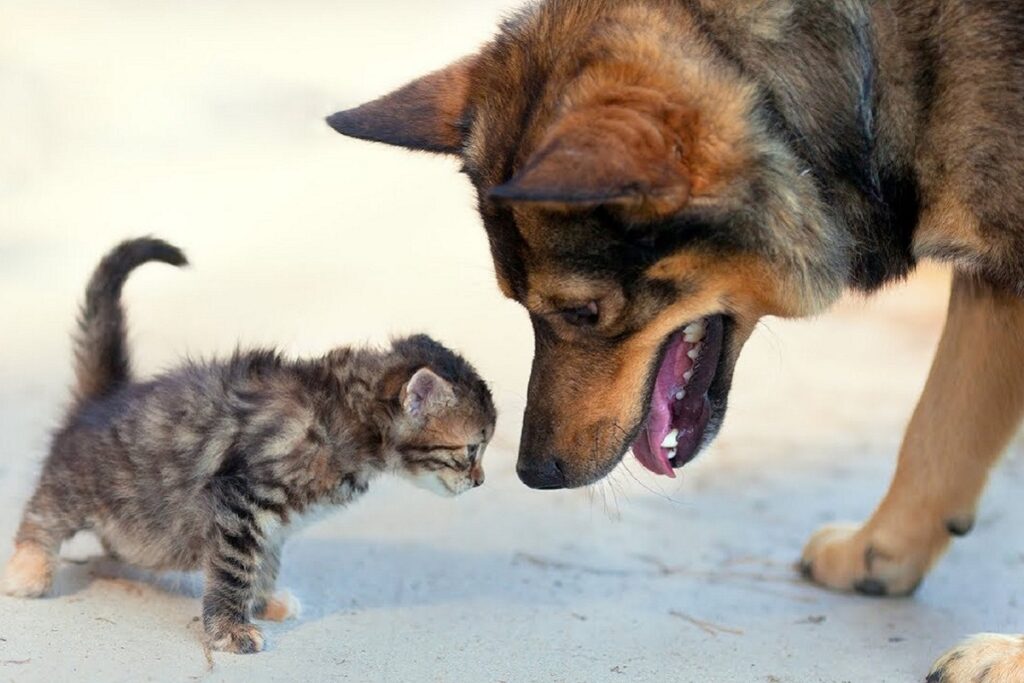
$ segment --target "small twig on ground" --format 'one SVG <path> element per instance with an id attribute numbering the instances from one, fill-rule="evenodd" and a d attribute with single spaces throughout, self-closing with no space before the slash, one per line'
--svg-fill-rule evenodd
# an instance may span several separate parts
<path id="1" fill-rule="evenodd" d="M 726 633 L 736 635 L 745 635 L 742 630 L 726 627 L 702 620 L 696 618 L 676 610 L 671 610 L 669 614 L 675 617 L 691 623 L 710 635 L 716 637 L 720 633 Z"/>
<path id="2" fill-rule="evenodd" d="M 729 558 L 722 562 L 722 566 L 749 565 L 759 565 L 767 567 L 775 567 L 785 569 L 791 569 L 794 563 L 790 561 L 783 562 L 769 558 L 751 555 L 746 555 Z"/>
<path id="3" fill-rule="evenodd" d="M 22 660 L 6 660 L 1 663 L 4 665 L 22 665 L 30 663 L 33 660 L 29 659 Z"/>
<path id="4" fill-rule="evenodd" d="M 95 617 L 96 620 L 111 624 L 116 625 L 116 622 L 107 618 L 101 617 Z"/>
<path id="5" fill-rule="evenodd" d="M 812 615 L 800 620 L 799 620 L 794 623 L 799 624 L 810 624 L 817 625 L 822 623 L 826 621 L 826 615 Z"/>
<path id="6" fill-rule="evenodd" d="M 799 577 L 790 575 L 782 576 L 774 576 L 759 572 L 694 570 L 684 567 L 672 567 L 653 555 L 633 555 L 639 560 L 652 565 L 657 568 L 657 573 L 663 576 L 686 576 L 714 580 L 722 580 L 735 579 L 759 582 L 782 583 L 797 585 L 805 585 L 805 581 Z"/>
<path id="7" fill-rule="evenodd" d="M 730 583 L 728 587 L 756 592 L 764 594 L 783 598 L 805 604 L 815 604 L 819 602 L 819 599 L 813 595 L 796 595 L 785 591 L 773 589 L 757 583 Z"/>
<path id="8" fill-rule="evenodd" d="M 626 570 L 619 570 L 593 567 L 544 558 L 539 556 L 523 552 L 519 552 L 514 556 L 514 560 L 524 562 L 531 565 L 545 569 L 576 571 L 590 574 L 612 576 L 627 576 L 634 573 Z"/>
<path id="9" fill-rule="evenodd" d="M 693 570 L 683 567 L 672 567 L 656 557 L 645 555 L 635 555 L 636 559 L 654 566 L 652 570 L 633 570 L 602 568 L 556 560 L 524 552 L 517 552 L 514 557 L 514 562 L 527 564 L 546 570 L 571 571 L 600 576 L 651 576 L 655 578 L 665 577 L 682 576 L 705 581 L 727 583 L 730 587 L 755 591 L 804 603 L 818 603 L 817 597 L 798 595 L 772 589 L 762 584 L 783 584 L 804 587 L 809 585 L 799 577 L 790 575 L 784 576 L 770 575 L 760 572 Z"/>

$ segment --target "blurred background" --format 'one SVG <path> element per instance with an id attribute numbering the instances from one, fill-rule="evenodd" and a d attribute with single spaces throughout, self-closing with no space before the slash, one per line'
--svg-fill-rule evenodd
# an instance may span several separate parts
<path id="1" fill-rule="evenodd" d="M 299 671 L 314 679 L 402 681 L 594 681 L 598 680 L 759 681 L 902 681 L 921 676 L 931 659 L 969 631 L 1013 629 L 1024 546 L 1014 519 L 1024 508 L 1009 492 L 1024 478 L 1019 440 L 995 477 L 976 534 L 959 542 L 913 600 L 880 602 L 827 594 L 800 581 L 791 568 L 805 539 L 822 521 L 865 518 L 887 486 L 903 428 L 925 376 L 944 313 L 948 274 L 934 267 L 870 302 L 853 298 L 817 321 L 765 321 L 740 361 L 727 425 L 716 445 L 675 480 L 656 480 L 629 457 L 608 481 L 581 492 L 538 493 L 520 486 L 513 469 L 533 343 L 525 312 L 499 295 L 470 186 L 452 160 L 348 140 L 327 129 L 323 116 L 370 99 L 473 50 L 490 37 L 503 14 L 520 3 L 504 1 L 209 0 L 198 4 L 144 0 L 0 0 L 0 296 L 6 320 L 0 337 L 0 536 L 11 537 L 71 382 L 69 334 L 87 276 L 106 249 L 125 237 L 154 233 L 183 247 L 194 265 L 184 273 L 154 264 L 135 273 L 126 292 L 135 359 L 142 374 L 173 365 L 179 357 L 229 353 L 237 345 L 274 345 L 294 354 L 319 354 L 336 345 L 383 342 L 391 335 L 424 330 L 466 354 L 493 386 L 501 415 L 483 489 L 452 502 L 385 481 L 360 504 L 317 525 L 290 542 L 282 579 L 307 603 L 302 621 L 268 628 L 269 652 L 248 658 L 218 655 L 208 664 L 199 646 L 197 577 L 147 577 L 98 559 L 89 539 L 71 544 L 55 598 L 31 604 L 0 598 L 0 680 L 51 680 L 60 674 L 83 680 L 293 680 Z"/>

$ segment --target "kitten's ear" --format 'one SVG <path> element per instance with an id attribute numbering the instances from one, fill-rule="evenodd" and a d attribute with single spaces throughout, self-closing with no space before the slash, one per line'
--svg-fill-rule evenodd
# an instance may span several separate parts
<path id="1" fill-rule="evenodd" d="M 390 94 L 356 108 L 336 113 L 327 118 L 327 123 L 336 131 L 347 136 L 418 150 L 450 154 L 460 154 L 464 140 L 464 117 L 469 100 L 470 76 L 476 57 L 467 57 L 443 69 L 420 78 Z"/>
<path id="2" fill-rule="evenodd" d="M 455 397 L 452 386 L 445 380 L 426 367 L 418 370 L 406 384 L 402 391 L 401 398 L 402 404 L 406 413 L 415 417 L 421 417 L 436 411 L 440 408 L 453 402 Z"/>

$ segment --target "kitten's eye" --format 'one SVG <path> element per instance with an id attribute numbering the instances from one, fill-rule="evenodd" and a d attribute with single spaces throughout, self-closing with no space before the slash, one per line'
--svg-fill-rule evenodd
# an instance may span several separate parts
<path id="1" fill-rule="evenodd" d="M 559 315 L 569 324 L 576 327 L 595 327 L 599 321 L 600 315 L 599 307 L 597 301 L 592 301 L 583 306 L 564 309 L 559 311 Z"/>

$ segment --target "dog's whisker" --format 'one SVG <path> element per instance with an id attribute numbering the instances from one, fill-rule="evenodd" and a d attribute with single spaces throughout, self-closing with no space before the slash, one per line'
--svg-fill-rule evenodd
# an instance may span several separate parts
<path id="1" fill-rule="evenodd" d="M 660 491 L 655 490 L 646 484 L 639 478 L 635 474 L 629 466 L 629 463 L 624 461 L 623 466 L 624 471 L 640 486 L 650 493 L 675 505 L 683 507 L 694 507 L 693 505 L 674 498 Z"/>

